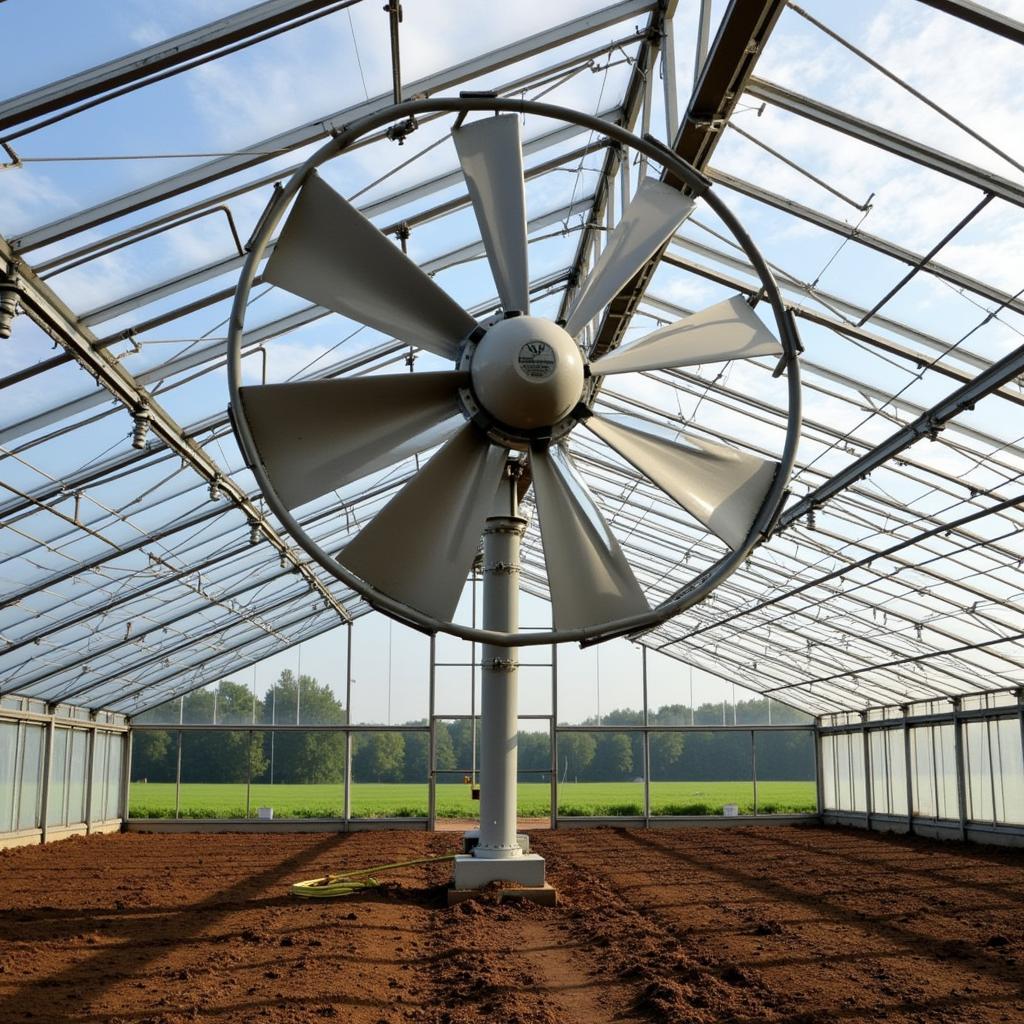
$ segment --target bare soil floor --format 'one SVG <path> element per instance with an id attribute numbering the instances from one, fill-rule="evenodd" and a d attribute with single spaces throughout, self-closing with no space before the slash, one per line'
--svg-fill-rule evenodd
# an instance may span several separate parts
<path id="1" fill-rule="evenodd" d="M 333 901 L 298 901 L 289 896 L 288 883 L 332 871 L 455 851 L 458 835 L 403 832 L 324 835 L 95 836 L 0 853 L 0 1022 L 300 1022 L 332 1019 L 363 1024 L 404 1022 L 542 1024 L 788 1022 L 1024 1022 L 1024 856 L 1020 853 L 809 827 L 639 831 L 602 829 L 533 834 L 562 902 L 556 909 L 500 901 L 491 893 L 448 910 L 444 897 L 449 864 L 403 869 L 379 890 Z"/>

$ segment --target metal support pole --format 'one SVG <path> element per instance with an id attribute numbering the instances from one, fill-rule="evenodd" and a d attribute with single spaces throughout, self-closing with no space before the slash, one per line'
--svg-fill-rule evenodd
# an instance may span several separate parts
<path id="1" fill-rule="evenodd" d="M 254 735 L 253 731 L 249 730 L 247 737 L 247 745 L 246 768 L 247 769 L 246 790 L 245 818 L 248 819 L 251 815 L 251 772 Z"/>
<path id="2" fill-rule="evenodd" d="M 664 20 L 662 43 L 662 69 L 666 126 L 665 138 L 668 145 L 673 145 L 679 126 L 678 101 L 675 66 L 674 19 L 669 17 Z"/>
<path id="3" fill-rule="evenodd" d="M 644 75 L 643 86 L 643 100 L 641 116 L 641 134 L 645 137 L 650 134 L 652 101 L 653 97 L 653 78 L 655 71 L 655 63 L 652 58 L 642 70 Z M 646 154 L 641 154 L 638 177 L 638 183 L 642 181 L 647 174 L 648 160 Z M 653 59 L 653 49 L 651 53 Z"/>
<path id="4" fill-rule="evenodd" d="M 823 737 L 820 730 L 820 718 L 818 726 L 815 731 L 816 784 L 817 802 L 817 812 L 819 816 L 823 814 L 825 809 L 824 792 L 823 757 Z"/>
<path id="5" fill-rule="evenodd" d="M 343 813 L 347 823 L 351 817 L 351 777 L 352 755 L 352 734 L 348 727 L 345 733 L 345 757 L 343 787 Z M 352 723 L 352 662 L 353 624 L 349 621 L 348 626 L 346 661 L 346 725 L 350 727 Z"/>
<path id="6" fill-rule="evenodd" d="M 471 743 L 470 775 L 472 787 L 477 784 L 477 720 L 476 697 L 476 671 L 477 665 L 476 650 L 477 646 L 475 642 L 471 642 L 470 687 L 470 721 Z M 471 592 L 472 605 L 471 610 L 471 619 L 473 627 L 477 627 L 477 575 L 475 565 L 472 573 Z"/>
<path id="7" fill-rule="evenodd" d="M 389 0 L 384 9 L 389 14 L 389 21 L 393 86 L 393 101 L 396 105 L 402 102 L 401 72 L 399 40 L 399 28 L 403 15 L 401 4 L 398 0 Z"/>
<path id="8" fill-rule="evenodd" d="M 872 767 L 869 732 L 867 728 L 867 713 L 862 711 L 862 734 L 864 769 L 865 773 L 865 812 L 867 829 L 871 830 L 871 823 L 873 799 Z"/>
<path id="9" fill-rule="evenodd" d="M 435 716 L 436 692 L 436 637 L 431 634 L 429 644 L 429 674 L 428 719 L 429 726 L 428 741 L 428 816 L 427 829 L 433 831 L 436 827 L 436 720 Z"/>
<path id="10" fill-rule="evenodd" d="M 558 730 L 558 674 L 557 670 L 558 656 L 558 648 L 556 644 L 552 644 L 551 649 L 551 723 L 550 727 L 551 737 L 551 826 L 553 830 L 558 828 L 558 750 L 557 746 Z M 1024 718 L 1022 718 L 1022 735 L 1024 735 Z M 1024 715 L 1024 706 L 1021 713 Z"/>
<path id="11" fill-rule="evenodd" d="M 522 852 L 516 838 L 518 704 L 518 649 L 482 644 L 480 841 L 473 851 L 475 858 L 502 859 L 520 856 Z M 483 628 L 512 633 L 518 630 L 519 593 L 519 547 L 527 522 L 517 514 L 516 479 L 509 473 L 499 488 L 493 515 L 487 521 L 484 528 L 483 603 Z"/>
<path id="12" fill-rule="evenodd" d="M 752 728 L 751 733 L 752 776 L 753 788 L 753 813 L 756 818 L 758 812 L 757 774 L 756 755 L 756 732 Z"/>
<path id="13" fill-rule="evenodd" d="M 182 749 L 183 731 L 179 729 L 177 735 L 178 739 L 177 746 L 176 775 L 175 802 L 175 819 L 180 818 L 180 802 L 181 780 Z"/>
<path id="14" fill-rule="evenodd" d="M 645 821 L 645 827 L 650 827 L 651 806 L 650 793 L 650 742 L 647 663 L 647 647 L 641 647 L 642 663 L 641 661 L 642 679 L 643 717 L 644 730 L 643 735 L 643 774 L 644 780 L 643 813 Z"/>
<path id="15" fill-rule="evenodd" d="M 966 783 L 963 724 L 958 714 L 961 704 L 959 698 L 953 698 L 954 714 L 954 749 L 957 792 L 957 803 L 960 837 L 961 841 L 965 841 L 967 836 L 967 812 Z"/>
<path id="16" fill-rule="evenodd" d="M 711 0 L 700 0 L 700 8 L 698 16 L 696 47 L 694 65 L 694 87 L 699 82 L 708 53 L 710 34 Z"/>
<path id="17" fill-rule="evenodd" d="M 86 771 L 86 790 L 85 813 L 86 835 L 92 834 L 93 783 L 96 729 L 89 729 L 87 740 Z"/>
<path id="18" fill-rule="evenodd" d="M 908 833 L 914 834 L 913 807 L 913 786 L 910 727 L 907 718 L 910 707 L 904 706 L 903 710 L 904 714 L 904 747 L 907 807 L 907 817 Z"/>
<path id="19" fill-rule="evenodd" d="M 133 736 L 130 729 L 122 738 L 122 756 L 121 789 L 119 802 L 121 822 L 127 821 L 129 816 L 131 769 L 131 762 L 133 747 Z M 112 742 L 116 734 L 111 734 L 108 743 Z"/>
<path id="20" fill-rule="evenodd" d="M 994 721 L 987 718 L 984 723 L 987 744 L 989 767 L 989 776 L 992 805 L 992 825 L 996 826 L 998 817 L 998 807 L 996 785 L 996 777 L 998 772 L 1001 787 L 1002 773 L 1002 765 L 1001 752 L 997 750 L 998 762 L 993 751 L 992 737 Z M 996 729 L 998 745 L 998 726 Z"/>
<path id="21" fill-rule="evenodd" d="M 50 778 L 52 771 L 52 757 L 53 749 L 54 721 L 52 714 L 45 726 L 42 772 L 42 779 L 40 803 L 40 839 L 43 844 L 47 841 L 47 826 L 50 784 Z"/>

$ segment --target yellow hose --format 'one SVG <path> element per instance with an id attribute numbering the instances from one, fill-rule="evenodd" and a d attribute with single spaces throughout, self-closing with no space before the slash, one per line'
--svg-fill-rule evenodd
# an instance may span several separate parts
<path id="1" fill-rule="evenodd" d="M 331 874 L 320 878 L 297 882 L 291 886 L 291 891 L 294 896 L 302 898 L 333 898 L 345 896 L 381 885 L 373 875 L 406 867 L 453 860 L 457 854 L 445 855 L 380 865 L 365 869 L 337 874 Z"/>

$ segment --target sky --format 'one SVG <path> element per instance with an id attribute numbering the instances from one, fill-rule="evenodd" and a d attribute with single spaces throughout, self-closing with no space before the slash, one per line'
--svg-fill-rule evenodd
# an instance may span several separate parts
<path id="1" fill-rule="evenodd" d="M 168 154 L 228 152 L 390 88 L 387 23 L 379 4 L 365 3 L 14 142 L 27 164 L 0 177 L 0 232 L 7 237 L 196 163 L 198 158 Z M 849 111 L 1021 182 L 1023 98 L 1019 88 L 1019 49 L 909 0 L 843 5 L 817 0 L 805 7 L 984 136 L 1006 148 L 1011 162 L 973 140 L 827 38 L 792 9 L 785 12 L 758 67 L 757 75 Z M 873 197 L 865 214 L 732 131 L 725 133 L 714 164 L 919 251 L 926 251 L 978 200 L 975 191 L 784 113 L 744 102 L 736 122 L 860 204 Z M 10 47 L 5 56 L 5 90 L 12 95 L 239 9 L 239 0 L 181 0 L 157 5 L 145 0 L 100 0 L 87 6 L 72 0 L 13 0 L 0 6 L 0 35 L 47 44 Z M 489 5 L 484 21 L 474 0 L 436 4 L 406 0 L 401 44 L 405 82 L 594 8 L 588 3 Z M 736 195 L 726 195 L 769 259 L 794 276 L 869 307 L 906 269 L 849 245 L 835 255 L 836 239 Z M 425 714 L 426 639 L 373 614 L 355 626 L 353 644 L 353 721 L 405 721 Z M 54 286 L 77 312 L 85 312 L 224 253 L 224 225 L 202 222 L 54 279 Z M 565 649 L 559 653 L 561 720 L 578 721 L 597 712 L 599 675 L 604 709 L 635 698 L 624 679 L 635 678 L 637 649 L 618 641 L 597 652 Z M 938 258 L 1016 292 L 1024 254 L 1021 211 L 997 200 Z M 921 276 L 886 308 L 886 314 L 950 340 L 974 328 L 981 312 L 967 299 L 950 302 L 949 286 Z M 347 631 L 339 629 L 240 673 L 260 691 L 287 666 L 344 689 Z M 806 331 L 807 357 L 882 393 L 893 391 L 894 368 L 841 345 L 826 331 Z M 285 379 L 321 353 L 336 330 L 326 322 L 275 343 L 270 354 L 270 379 Z M 558 101 L 595 113 L 621 92 L 627 65 L 570 81 L 558 93 Z M 215 374 L 162 400 L 185 423 L 223 407 L 223 376 Z M 70 368 L 48 378 L 46 396 L 25 388 L 1 416 L 5 424 L 26 416 L 45 398 L 79 396 L 89 390 L 80 372 Z M 726 294 L 703 280 L 660 270 L 651 290 L 682 307 L 699 308 Z M 473 238 L 472 218 L 460 216 L 414 233 L 412 256 L 424 260 Z M 176 324 L 137 355 L 125 354 L 125 365 L 137 373 L 176 352 L 174 332 L 215 330 L 217 310 Z M 1020 343 L 1021 318 L 1005 315 L 974 334 L 964 348 L 992 360 Z M 373 180 L 395 156 L 374 146 L 329 172 L 338 188 L 352 190 Z M 676 75 L 683 95 L 693 76 L 694 4 L 679 3 Z M 690 669 L 659 658 L 652 705 L 689 697 Z M 0 374 L 50 353 L 45 338 L 20 331 L 18 350 L 0 345 Z M 488 294 L 480 262 L 438 276 L 455 296 Z M 451 152 L 441 147 L 389 182 L 388 189 L 450 168 Z M 861 415 L 845 401 L 816 395 L 811 408 L 823 420 L 851 428 Z M 962 419 L 1013 443 L 1018 432 L 984 405 Z M 532 244 L 532 272 L 556 266 L 572 238 Z M 438 686 L 453 713 L 464 708 L 469 691 L 455 668 Z M 530 212 L 549 209 L 566 192 L 564 182 L 530 187 Z M 930 380 L 913 383 L 907 373 L 906 400 L 928 406 L 947 390 Z M 245 236 L 266 200 L 262 192 L 231 204 Z M 695 701 L 731 696 L 733 688 L 697 671 Z M 966 461 L 939 444 L 921 455 L 953 473 L 964 472 Z M 130 154 L 153 159 L 31 163 L 32 158 Z M 524 713 L 548 713 L 538 683 L 524 684 Z M 58 474 L 81 461 L 78 450 L 53 450 L 48 470 Z M 295 307 L 288 297 L 271 294 L 258 307 L 266 319 Z M 737 365 L 729 384 L 763 388 L 762 374 Z M 547 606 L 528 598 L 522 621 L 540 626 L 548 619 Z M 878 441 L 893 430 L 892 419 L 878 415 L 864 430 Z M 97 330 L 110 334 L 133 322 L 130 314 L 105 320 Z M 663 135 L 660 88 L 654 90 L 653 122 Z M 1024 1 L 990 5 L 1024 19 Z M 93 433 L 99 447 L 115 427 L 101 424 Z M 709 424 L 725 426 L 727 414 L 708 410 Z M 220 455 L 237 464 L 237 451 L 226 441 Z M 691 223 L 687 238 L 714 241 Z M 837 453 L 822 453 L 822 466 L 836 466 Z M 449 640 L 452 662 L 468 657 Z M 425 126 L 416 144 L 435 138 Z"/>

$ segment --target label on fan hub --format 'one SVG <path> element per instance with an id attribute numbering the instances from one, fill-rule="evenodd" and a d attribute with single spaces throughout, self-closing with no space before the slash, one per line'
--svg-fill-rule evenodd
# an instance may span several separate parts
<path id="1" fill-rule="evenodd" d="M 534 340 L 526 343 L 521 347 L 516 360 L 516 366 L 521 375 L 530 380 L 539 381 L 548 379 L 554 372 L 557 360 L 554 349 L 548 343 L 538 340 Z"/>

